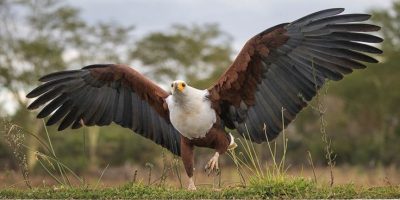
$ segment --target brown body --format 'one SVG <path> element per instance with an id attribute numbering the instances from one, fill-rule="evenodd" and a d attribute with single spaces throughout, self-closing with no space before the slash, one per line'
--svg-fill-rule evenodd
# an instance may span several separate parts
<path id="1" fill-rule="evenodd" d="M 222 127 L 217 125 L 217 122 L 203 138 L 199 138 L 189 139 L 181 135 L 181 155 L 184 166 L 188 176 L 191 177 L 193 176 L 194 162 L 194 156 L 193 154 L 194 146 L 201 147 L 205 147 L 215 149 L 220 155 L 224 154 L 227 150 L 230 143 L 230 139 L 229 136 Z"/>

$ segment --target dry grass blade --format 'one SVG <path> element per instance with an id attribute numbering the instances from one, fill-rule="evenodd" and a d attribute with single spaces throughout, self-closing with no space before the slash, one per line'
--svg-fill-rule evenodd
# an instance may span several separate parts
<path id="1" fill-rule="evenodd" d="M 4 134 L 3 134 L 8 145 L 12 150 L 14 156 L 17 161 L 23 177 L 24 181 L 27 186 L 27 187 L 32 188 L 31 185 L 29 178 L 29 173 L 27 161 L 25 152 L 23 146 L 24 146 L 25 136 L 23 133 L 22 129 L 18 126 L 8 121 L 6 121 L 3 117 L 3 128 Z"/>
<path id="2" fill-rule="evenodd" d="M 100 183 L 101 180 L 106 170 L 108 169 L 109 165 L 108 163 L 107 166 L 103 169 L 101 174 L 94 188 L 95 190 L 97 188 Z"/>
<path id="3" fill-rule="evenodd" d="M 267 162 L 265 162 L 265 167 L 262 166 L 262 162 L 259 157 L 259 153 L 256 152 L 254 145 L 251 141 L 250 134 L 246 128 L 247 133 L 243 134 L 244 141 L 238 138 L 240 148 L 236 149 L 243 149 L 243 152 L 239 152 L 239 156 L 236 156 L 235 150 L 231 150 L 228 154 L 233 161 L 236 167 L 238 173 L 241 178 L 241 182 L 245 187 L 246 185 L 244 174 L 251 178 L 251 182 L 259 182 L 266 179 L 277 180 L 284 180 L 286 176 L 286 156 L 288 145 L 288 139 L 284 130 L 283 131 L 282 136 L 283 146 L 282 155 L 278 160 L 277 151 L 277 144 L 275 140 L 273 148 L 267 136 L 266 129 L 264 129 L 264 133 L 267 140 L 267 151 L 271 158 L 273 163 L 269 166 Z M 284 120 L 283 116 L 284 108 L 282 108 L 282 122 L 284 125 Z"/>

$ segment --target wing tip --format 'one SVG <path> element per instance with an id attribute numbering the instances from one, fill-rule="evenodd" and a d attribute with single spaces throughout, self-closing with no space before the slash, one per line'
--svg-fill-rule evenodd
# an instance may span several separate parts
<path id="1" fill-rule="evenodd" d="M 46 82 L 50 75 L 51 75 L 53 74 L 49 74 L 44 76 L 43 76 L 38 79 L 38 81 L 42 82 Z"/>
<path id="2" fill-rule="evenodd" d="M 34 90 L 33 90 L 27 94 L 26 95 L 25 97 L 28 98 L 34 98 L 38 96 L 39 95 L 34 94 Z"/>
<path id="3" fill-rule="evenodd" d="M 368 63 L 379 63 L 379 60 L 376 59 L 372 57 L 369 57 L 372 59 L 369 61 L 372 61 Z"/>
<path id="4" fill-rule="evenodd" d="M 341 7 L 338 7 L 334 8 L 330 8 L 321 10 L 316 12 L 317 13 L 332 12 L 336 12 L 334 13 L 339 14 L 345 11 L 345 8 Z"/>
<path id="5" fill-rule="evenodd" d="M 59 79 L 70 77 L 74 77 L 72 76 L 81 73 L 82 70 L 65 70 L 63 71 L 59 71 L 48 74 L 47 74 L 43 76 L 38 79 L 41 82 L 46 82 Z M 62 76 L 63 75 L 65 76 Z"/>
<path id="6" fill-rule="evenodd" d="M 332 11 L 337 11 L 337 12 L 340 12 L 340 13 L 345 11 L 345 8 L 342 7 L 332 8 L 330 10 L 332 10 Z M 328 10 L 329 10 L 329 9 Z"/>
<path id="7" fill-rule="evenodd" d="M 47 115 L 46 115 L 42 112 L 40 112 L 37 116 L 38 119 L 44 119 L 42 118 L 49 116 Z"/>
<path id="8" fill-rule="evenodd" d="M 56 120 L 54 119 L 54 115 L 53 115 L 47 120 L 46 125 L 47 126 L 51 126 L 57 123 L 58 120 Z"/>
<path id="9" fill-rule="evenodd" d="M 90 64 L 92 65 L 88 65 L 82 68 L 83 69 L 89 70 L 87 69 L 101 68 L 108 67 L 113 65 L 115 64 Z"/>
<path id="10" fill-rule="evenodd" d="M 39 106 L 32 105 L 34 104 L 32 103 L 26 108 L 29 110 L 34 110 L 38 108 Z"/>
<path id="11" fill-rule="evenodd" d="M 46 82 L 52 80 L 52 76 L 53 77 L 60 74 L 64 72 L 65 71 L 57 71 L 59 72 L 55 72 L 48 74 L 47 74 L 43 76 L 38 79 L 40 82 Z"/>
<path id="12" fill-rule="evenodd" d="M 61 123 L 57 129 L 58 131 L 62 131 L 69 127 L 69 125 L 64 125 L 64 123 Z"/>
<path id="13" fill-rule="evenodd" d="M 325 17 L 334 16 L 339 14 L 345 11 L 345 8 L 329 8 L 331 9 L 326 9 L 317 11 L 300 18 L 290 23 L 291 24 L 301 24 L 306 22 L 310 20 L 320 19 Z"/>

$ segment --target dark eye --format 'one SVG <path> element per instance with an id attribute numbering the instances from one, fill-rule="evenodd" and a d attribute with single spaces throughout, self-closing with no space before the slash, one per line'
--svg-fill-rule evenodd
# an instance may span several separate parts
<path id="1" fill-rule="evenodd" d="M 184 83 L 182 83 L 182 87 L 185 87 L 187 85 Z"/>
<path id="2" fill-rule="evenodd" d="M 171 83 L 171 87 L 173 87 L 173 83 Z"/>

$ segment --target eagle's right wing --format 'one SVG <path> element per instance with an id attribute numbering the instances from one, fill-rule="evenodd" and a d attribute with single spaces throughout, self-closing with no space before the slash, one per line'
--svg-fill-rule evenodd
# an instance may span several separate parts
<path id="1" fill-rule="evenodd" d="M 91 126 L 96 125 L 101 126 L 108 125 L 112 122 L 131 129 L 137 133 L 145 137 L 166 148 L 176 155 L 180 155 L 180 134 L 172 125 L 169 119 L 169 111 L 164 99 L 169 95 L 164 90 L 132 68 L 126 65 L 102 64 L 86 66 L 79 70 L 73 70 L 57 72 L 45 76 L 39 79 L 43 84 L 36 88 L 27 95 L 28 98 L 38 97 L 34 102 L 29 105 L 28 109 L 35 109 L 47 103 L 38 115 L 38 118 L 43 118 L 51 115 L 46 125 L 52 125 L 61 120 L 58 130 L 63 130 L 72 125 L 73 129 L 81 127 L 82 125 Z"/>

